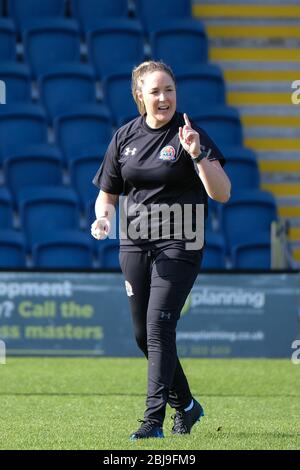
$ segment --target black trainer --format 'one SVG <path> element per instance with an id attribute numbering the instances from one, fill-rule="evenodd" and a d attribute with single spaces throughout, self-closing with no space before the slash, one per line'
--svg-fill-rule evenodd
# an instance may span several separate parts
<path id="1" fill-rule="evenodd" d="M 144 421 L 140 420 L 142 423 L 138 431 L 137 431 L 130 436 L 130 440 L 134 440 L 148 438 L 164 438 L 164 436 L 162 427 L 161 427 L 154 423 L 150 421 Z"/>
<path id="2" fill-rule="evenodd" d="M 201 405 L 194 398 L 194 403 L 193 408 L 189 411 L 176 411 L 176 415 L 171 418 L 174 419 L 174 425 L 172 429 L 172 434 L 190 434 L 192 428 L 195 423 L 200 420 L 201 417 L 204 416 L 204 411 Z"/>

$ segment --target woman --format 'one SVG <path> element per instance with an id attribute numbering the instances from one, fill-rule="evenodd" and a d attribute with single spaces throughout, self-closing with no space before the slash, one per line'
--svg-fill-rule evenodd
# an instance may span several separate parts
<path id="1" fill-rule="evenodd" d="M 175 204 L 183 212 L 189 207 L 187 221 L 193 227 L 194 243 L 197 237 L 194 230 L 197 223 L 197 206 L 207 208 L 207 195 L 218 202 L 226 202 L 230 196 L 230 182 L 222 168 L 225 162 L 223 156 L 205 132 L 191 123 L 187 115 L 176 112 L 176 85 L 172 70 L 163 63 L 150 61 L 141 64 L 132 71 L 132 93 L 141 115 L 118 130 L 110 143 L 103 163 L 92 182 L 101 188 L 95 205 L 96 219 L 91 228 L 92 235 L 99 240 L 107 236 L 110 229 L 110 221 L 121 192 L 126 196 L 126 228 L 122 230 L 120 246 L 120 265 L 125 278 L 125 284 L 130 303 L 136 340 L 139 347 L 148 359 L 148 388 L 144 419 L 138 431 L 131 435 L 132 440 L 153 437 L 164 437 L 162 429 L 167 402 L 176 410 L 172 432 L 176 434 L 187 434 L 204 413 L 202 407 L 193 397 L 176 352 L 176 327 L 182 308 L 198 274 L 202 257 L 203 243 L 186 244 L 193 239 L 185 234 L 183 222 L 185 216 L 178 221 L 173 214 L 162 211 L 162 217 L 158 217 L 157 207 L 169 208 Z M 151 211 L 155 205 L 154 216 Z"/>

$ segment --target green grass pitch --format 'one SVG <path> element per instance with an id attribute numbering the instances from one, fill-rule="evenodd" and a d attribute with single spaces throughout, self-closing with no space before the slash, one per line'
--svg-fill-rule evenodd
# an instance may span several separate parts
<path id="1" fill-rule="evenodd" d="M 157 450 L 236 449 L 300 449 L 300 366 L 294 365 L 288 360 L 251 360 L 183 359 L 182 363 L 190 382 L 193 393 L 205 408 L 205 417 L 195 425 L 190 436 L 175 436 L 171 435 L 172 411 L 169 407 L 164 425 L 165 439 L 150 439 L 132 442 L 128 438 L 130 433 L 136 431 L 139 426 L 136 419 L 143 419 L 146 385 L 146 359 L 89 358 L 8 358 L 6 365 L 0 365 L 0 394 L 1 402 L 0 425 L 0 449 L 76 449 L 135 450 L 140 449 Z"/>

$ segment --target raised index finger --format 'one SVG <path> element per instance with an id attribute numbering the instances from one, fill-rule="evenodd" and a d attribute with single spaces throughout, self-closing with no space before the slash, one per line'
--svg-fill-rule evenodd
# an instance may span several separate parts
<path id="1" fill-rule="evenodd" d="M 189 126 L 190 128 L 191 126 L 191 124 L 188 117 L 186 113 L 184 113 L 184 117 L 185 125 Z"/>

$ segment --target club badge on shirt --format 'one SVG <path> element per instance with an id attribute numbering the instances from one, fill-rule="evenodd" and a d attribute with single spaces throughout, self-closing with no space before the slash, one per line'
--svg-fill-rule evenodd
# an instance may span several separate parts
<path id="1" fill-rule="evenodd" d="M 159 159 L 167 161 L 174 161 L 176 158 L 176 152 L 173 146 L 165 146 L 160 152 L 160 154 Z"/>

